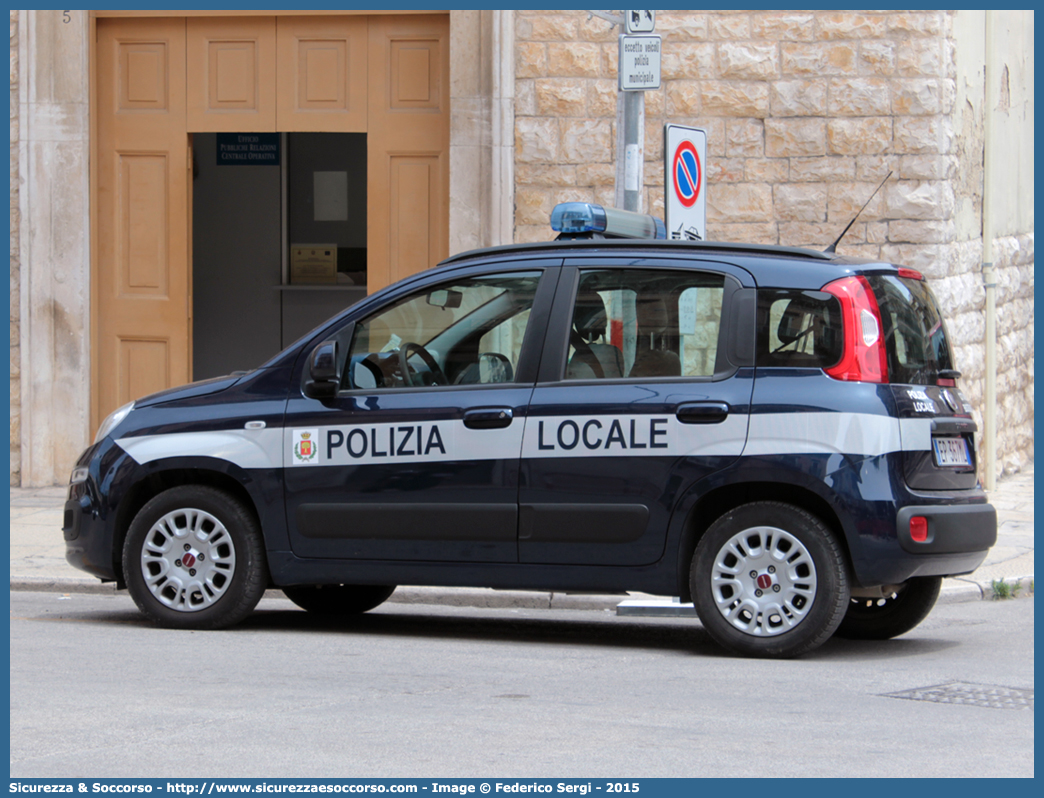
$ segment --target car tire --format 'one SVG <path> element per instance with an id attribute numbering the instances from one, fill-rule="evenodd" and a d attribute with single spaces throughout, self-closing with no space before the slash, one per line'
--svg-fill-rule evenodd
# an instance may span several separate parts
<path id="1" fill-rule="evenodd" d="M 852 597 L 845 615 L 835 634 L 846 639 L 877 640 L 890 639 L 910 631 L 926 618 L 937 601 L 942 586 L 942 577 L 922 577 L 909 579 L 888 596 L 877 598 Z"/>
<path id="2" fill-rule="evenodd" d="M 318 586 L 290 586 L 281 588 L 284 593 L 293 603 L 312 614 L 329 616 L 338 615 L 352 615 L 364 613 L 380 605 L 392 595 L 397 586 L 345 585 L 322 585 Z"/>
<path id="3" fill-rule="evenodd" d="M 700 539 L 690 568 L 690 588 L 697 614 L 712 638 L 730 651 L 747 656 L 785 658 L 799 656 L 822 645 L 841 623 L 849 600 L 849 584 L 845 556 L 839 542 L 819 518 L 796 506 L 777 502 L 757 502 L 739 506 L 717 519 Z"/>
<path id="4" fill-rule="evenodd" d="M 218 629 L 237 624 L 254 609 L 268 585 L 269 575 L 262 536 L 253 513 L 229 493 L 207 486 L 185 485 L 169 489 L 151 499 L 136 515 L 129 528 L 122 552 L 123 571 L 128 590 L 141 611 L 161 626 L 182 629 Z"/>

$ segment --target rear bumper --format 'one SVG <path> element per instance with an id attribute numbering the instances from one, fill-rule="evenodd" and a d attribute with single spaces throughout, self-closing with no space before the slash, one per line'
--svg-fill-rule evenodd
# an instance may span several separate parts
<path id="1" fill-rule="evenodd" d="M 897 515 L 897 532 L 900 545 L 906 552 L 919 555 L 968 554 L 978 552 L 984 553 L 996 543 L 997 529 L 997 520 L 995 508 L 988 504 L 971 505 L 912 505 L 903 507 Z M 914 516 L 927 518 L 927 538 L 923 541 L 913 541 L 910 531 L 910 521 Z"/>
<path id="2" fill-rule="evenodd" d="M 903 506 L 895 515 L 894 538 L 867 542 L 854 560 L 856 583 L 863 586 L 901 583 L 912 577 L 954 576 L 971 573 L 982 564 L 996 539 L 997 522 L 995 509 L 984 501 L 972 504 L 914 504 Z M 910 518 L 920 515 L 928 520 L 928 532 L 925 542 L 913 541 L 910 532 Z"/>

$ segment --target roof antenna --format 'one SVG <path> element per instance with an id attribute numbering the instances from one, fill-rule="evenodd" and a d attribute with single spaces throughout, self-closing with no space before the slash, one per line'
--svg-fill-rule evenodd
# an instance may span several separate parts
<path id="1" fill-rule="evenodd" d="M 890 176 L 894 173 L 890 170 L 866 202 L 853 218 L 834 242 L 823 251 L 832 254 L 836 252 L 836 248 L 844 236 L 855 222 L 859 216 Z"/>

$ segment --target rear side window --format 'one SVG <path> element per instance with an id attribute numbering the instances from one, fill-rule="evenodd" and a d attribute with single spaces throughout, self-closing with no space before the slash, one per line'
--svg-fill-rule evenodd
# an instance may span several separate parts
<path id="1" fill-rule="evenodd" d="M 843 330 L 840 302 L 833 296 L 823 292 L 805 291 L 761 290 L 759 294 L 758 317 L 758 350 L 757 365 L 793 368 L 828 368 L 838 363 L 842 356 Z"/>
<path id="2" fill-rule="evenodd" d="M 941 314 L 927 283 L 916 279 L 878 275 L 867 278 L 874 292 L 880 310 L 888 364 L 889 381 L 895 383 L 921 385 L 936 385 L 938 372 L 953 369 L 953 357 Z"/>
<path id="3" fill-rule="evenodd" d="M 723 275 L 693 271 L 610 269 L 582 270 L 574 306 L 565 380 L 612 379 L 640 379 L 658 377 L 710 378 L 715 374 L 725 282 Z"/>

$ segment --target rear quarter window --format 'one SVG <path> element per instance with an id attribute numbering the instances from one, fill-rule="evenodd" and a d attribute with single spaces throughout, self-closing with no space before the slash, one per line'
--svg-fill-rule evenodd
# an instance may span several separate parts
<path id="1" fill-rule="evenodd" d="M 769 290 L 759 290 L 758 315 L 758 348 L 757 365 L 765 367 L 809 368 L 829 368 L 841 360 L 843 343 L 843 330 L 840 302 L 830 294 L 816 291 Z"/>

